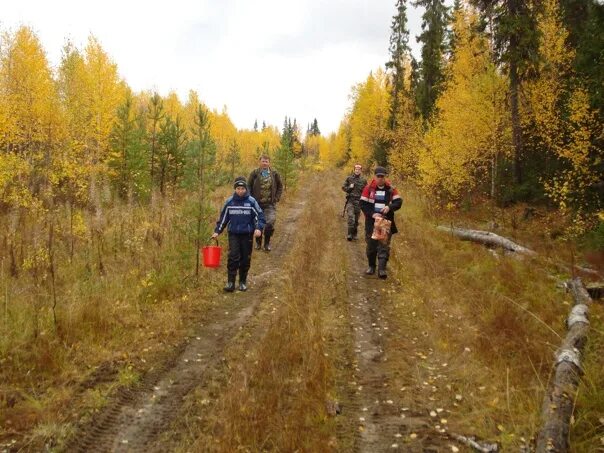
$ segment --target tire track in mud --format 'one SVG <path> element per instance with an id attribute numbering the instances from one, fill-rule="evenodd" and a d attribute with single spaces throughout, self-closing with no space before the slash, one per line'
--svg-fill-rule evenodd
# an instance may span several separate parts
<path id="1" fill-rule="evenodd" d="M 179 414 L 186 396 L 196 388 L 211 380 L 218 371 L 226 347 L 242 328 L 253 318 L 262 299 L 269 286 L 270 277 L 277 272 L 291 247 L 291 241 L 298 227 L 297 221 L 305 205 L 299 193 L 280 213 L 273 242 L 273 250 L 264 256 L 257 256 L 264 251 L 255 251 L 252 257 L 253 263 L 249 278 L 251 287 L 246 293 L 237 292 L 231 295 L 216 294 L 215 298 L 216 304 L 204 317 L 209 321 L 198 325 L 195 334 L 186 340 L 158 367 L 149 371 L 136 386 L 119 390 L 113 399 L 76 438 L 68 450 L 84 452 L 119 451 L 162 451 L 161 437 Z"/>
<path id="2" fill-rule="evenodd" d="M 394 279 L 391 270 L 387 280 L 381 280 L 374 276 L 363 275 L 366 268 L 365 243 L 363 239 L 356 243 L 348 243 L 348 269 L 349 311 L 354 353 L 353 367 L 348 396 L 352 399 L 343 402 L 351 426 L 340 432 L 340 436 L 354 436 L 354 450 L 360 452 L 403 451 L 410 452 L 438 452 L 451 451 L 444 436 L 435 430 L 425 412 L 419 412 L 413 407 L 406 407 L 397 384 L 403 381 L 413 380 L 412 371 L 404 371 L 405 366 L 390 364 L 394 355 L 388 340 L 394 336 L 401 337 L 402 333 L 399 327 L 387 317 L 385 308 L 393 304 L 390 294 L 403 291 L 401 284 Z"/>

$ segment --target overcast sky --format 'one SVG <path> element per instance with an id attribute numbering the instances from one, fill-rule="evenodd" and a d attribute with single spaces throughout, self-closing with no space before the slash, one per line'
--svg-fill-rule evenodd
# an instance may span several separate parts
<path id="1" fill-rule="evenodd" d="M 13 31 L 22 24 L 31 26 L 41 41 L 52 66 L 58 65 L 63 45 L 69 38 L 79 49 L 84 49 L 89 35 L 93 34 L 116 64 L 121 75 L 134 91 L 153 89 L 164 95 L 174 89 L 184 103 L 190 89 L 196 90 L 209 108 L 221 110 L 225 106 L 236 127 L 251 129 L 256 120 L 281 127 L 285 116 L 296 118 L 303 132 L 315 117 L 323 134 L 335 131 L 350 104 L 350 89 L 387 61 L 391 20 L 395 12 L 395 0 L 144 0 L 108 0 L 92 2 L 83 0 L 20 0 L 4 2 L 0 16 L 0 30 Z M 419 50 L 415 37 L 420 31 L 421 12 L 409 7 L 410 44 L 417 58 Z"/>

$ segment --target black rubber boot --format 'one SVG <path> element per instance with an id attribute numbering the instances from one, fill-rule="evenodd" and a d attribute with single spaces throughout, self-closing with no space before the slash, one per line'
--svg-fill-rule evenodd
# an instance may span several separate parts
<path id="1" fill-rule="evenodd" d="M 261 249 L 262 241 L 262 236 L 255 238 L 255 248 L 256 250 L 260 250 Z"/>
<path id="2" fill-rule="evenodd" d="M 229 273 L 227 283 L 223 289 L 224 291 L 229 292 L 233 292 L 235 289 L 235 283 L 236 275 L 230 275 Z"/>
<path id="3" fill-rule="evenodd" d="M 272 232 L 268 233 L 265 233 L 264 238 L 264 251 L 269 252 L 271 251 L 270 241 L 272 234 Z"/>
<path id="4" fill-rule="evenodd" d="M 387 279 L 386 262 L 381 260 L 379 261 L 378 270 L 378 277 L 381 279 Z"/>
<path id="5" fill-rule="evenodd" d="M 247 272 L 245 273 L 240 273 L 239 278 L 239 291 L 247 291 Z"/>
<path id="6" fill-rule="evenodd" d="M 366 271 L 365 272 L 366 275 L 374 275 L 376 271 L 376 258 L 377 258 L 376 254 L 367 254 L 368 262 L 368 267 Z"/>

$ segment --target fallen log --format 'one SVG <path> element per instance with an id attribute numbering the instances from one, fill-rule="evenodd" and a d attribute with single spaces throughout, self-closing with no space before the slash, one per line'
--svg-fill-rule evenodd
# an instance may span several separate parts
<path id="1" fill-rule="evenodd" d="M 437 229 L 447 232 L 463 240 L 466 240 L 481 243 L 488 246 L 496 246 L 511 251 L 531 256 L 536 255 L 536 252 L 522 246 L 506 238 L 487 231 L 465 229 L 454 227 L 449 227 L 440 225 L 442 226 L 437 226 Z"/>
<path id="2" fill-rule="evenodd" d="M 553 452 L 569 452 L 569 439 L 570 423 L 573 412 L 577 390 L 583 370 L 581 364 L 581 355 L 587 341 L 587 336 L 589 329 L 588 308 L 592 301 L 581 280 L 577 277 L 570 281 L 567 286 L 573 296 L 574 304 L 567 320 L 568 332 L 560 348 L 556 351 L 553 375 L 543 402 L 541 415 L 542 419 L 542 426 L 538 436 L 536 449 L 537 453 Z"/>

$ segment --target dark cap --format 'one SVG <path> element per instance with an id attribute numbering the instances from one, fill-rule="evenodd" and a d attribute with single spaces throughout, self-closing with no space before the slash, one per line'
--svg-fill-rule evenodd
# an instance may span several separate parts
<path id="1" fill-rule="evenodd" d="M 377 166 L 374 171 L 374 174 L 377 176 L 384 176 L 388 173 L 387 172 L 385 168 L 381 166 Z"/>
<path id="2" fill-rule="evenodd" d="M 234 179 L 234 188 L 241 187 L 245 187 L 247 190 L 247 183 L 245 177 L 241 176 L 238 177 Z"/>

